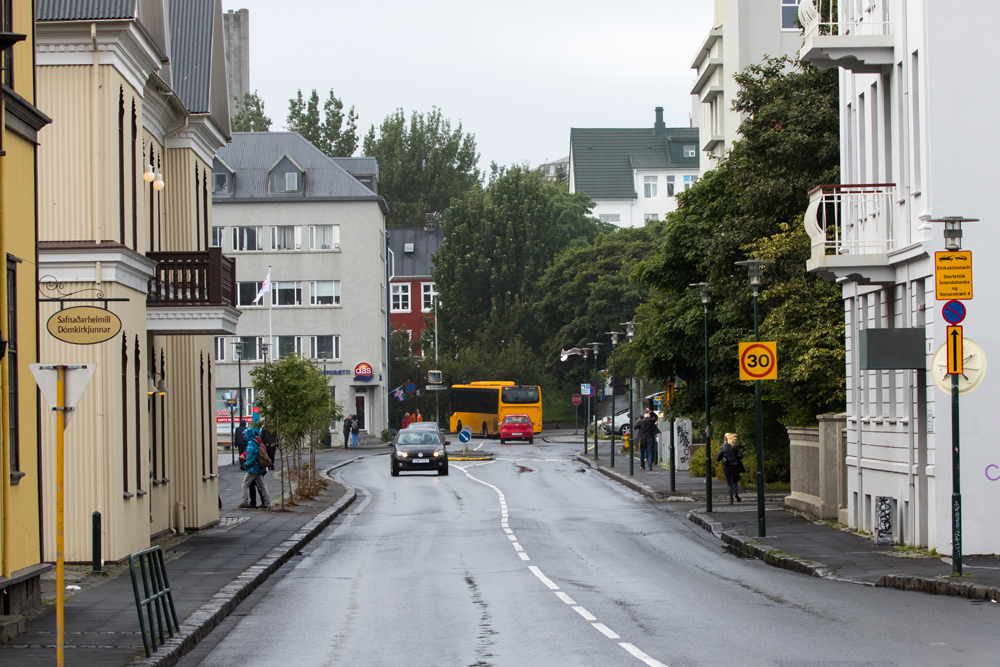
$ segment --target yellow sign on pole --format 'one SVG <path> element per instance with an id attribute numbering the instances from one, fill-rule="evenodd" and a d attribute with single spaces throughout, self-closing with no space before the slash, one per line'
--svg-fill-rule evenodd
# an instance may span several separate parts
<path id="1" fill-rule="evenodd" d="M 948 326 L 946 335 L 947 345 L 946 354 L 947 374 L 952 375 L 960 375 L 964 373 L 964 347 L 963 326 Z"/>
<path id="2" fill-rule="evenodd" d="M 937 300 L 971 300 L 973 296 L 972 269 L 972 251 L 943 251 L 935 253 L 935 288 Z"/>
<path id="3" fill-rule="evenodd" d="M 739 356 L 740 380 L 777 380 L 777 363 L 776 342 L 750 342 L 748 343 L 739 343 Z"/>

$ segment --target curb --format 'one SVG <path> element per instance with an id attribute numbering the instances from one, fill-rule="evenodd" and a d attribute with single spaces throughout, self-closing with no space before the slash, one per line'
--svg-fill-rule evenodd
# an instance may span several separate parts
<path id="1" fill-rule="evenodd" d="M 449 462 L 452 461 L 492 461 L 494 457 L 490 456 L 491 457 L 449 457 Z"/>
<path id="2" fill-rule="evenodd" d="M 647 485 L 601 466 L 594 466 L 591 460 L 579 454 L 575 457 L 578 462 L 585 464 L 591 468 L 654 501 L 683 502 L 694 502 L 694 498 L 673 494 L 669 492 L 657 492 Z"/>
<path id="3" fill-rule="evenodd" d="M 922 592 L 933 595 L 943 595 L 967 598 L 971 600 L 990 600 L 994 602 L 1000 601 L 1000 588 L 982 586 L 954 581 L 949 578 L 933 578 L 908 575 L 885 575 L 874 585 L 878 587 L 894 588 L 898 590 Z"/>
<path id="4" fill-rule="evenodd" d="M 223 587 L 206 603 L 197 609 L 182 622 L 178 633 L 161 645 L 160 650 L 151 657 L 138 659 L 129 662 L 126 667 L 169 667 L 176 664 L 227 617 L 255 590 L 310 541 L 321 532 L 357 498 L 357 490 L 352 486 L 345 483 L 346 491 L 341 499 L 306 523 L 298 532 L 273 549 L 230 583 Z M 322 474 L 351 463 L 358 459 L 352 459 L 324 470 Z"/>

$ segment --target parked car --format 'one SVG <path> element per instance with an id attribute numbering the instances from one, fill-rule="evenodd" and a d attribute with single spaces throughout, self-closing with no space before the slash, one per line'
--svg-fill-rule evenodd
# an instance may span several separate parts
<path id="1" fill-rule="evenodd" d="M 437 471 L 438 475 L 448 475 L 448 456 L 446 448 L 451 442 L 445 441 L 438 431 L 426 428 L 407 428 L 399 431 L 388 447 L 390 447 L 390 474 L 397 477 L 402 470 L 412 470 Z"/>
<path id="2" fill-rule="evenodd" d="M 630 431 L 628 407 L 616 414 L 614 420 L 614 424 L 615 432 L 621 436 Z M 611 426 L 609 418 L 607 417 L 599 421 L 602 432 L 606 435 L 611 435 Z"/>
<path id="3" fill-rule="evenodd" d="M 533 444 L 534 426 L 527 414 L 510 414 L 505 417 L 503 421 L 499 426 L 499 436 L 501 444 L 506 444 L 506 440 L 527 440 L 528 444 Z"/>

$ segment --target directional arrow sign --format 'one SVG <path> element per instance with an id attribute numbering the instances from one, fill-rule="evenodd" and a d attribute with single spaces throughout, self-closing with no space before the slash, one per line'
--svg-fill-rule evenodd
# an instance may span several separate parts
<path id="1" fill-rule="evenodd" d="M 952 375 L 958 375 L 963 374 L 963 326 L 948 326 L 946 336 L 947 344 L 947 352 L 946 356 L 947 366 L 947 374 Z"/>
<path id="2" fill-rule="evenodd" d="M 467 430 L 466 428 L 462 428 L 464 429 L 459 433 L 458 438 L 461 443 L 468 443 L 471 439 L 471 430 Z"/>
<path id="3" fill-rule="evenodd" d="M 43 364 L 36 363 L 28 365 L 47 404 L 54 410 L 58 405 L 57 388 L 58 372 L 57 367 L 62 366 L 65 370 L 64 405 L 61 407 L 72 408 L 65 413 L 64 427 L 68 425 L 74 413 L 74 409 L 79 402 L 97 367 L 97 363 L 77 364 Z"/>
<path id="4" fill-rule="evenodd" d="M 591 397 L 595 395 L 595 391 L 593 385 L 589 384 L 581 384 L 581 394 L 587 397 Z"/>

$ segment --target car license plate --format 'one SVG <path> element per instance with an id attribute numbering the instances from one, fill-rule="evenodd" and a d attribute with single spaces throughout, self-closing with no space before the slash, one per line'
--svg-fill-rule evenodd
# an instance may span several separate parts
<path id="1" fill-rule="evenodd" d="M 430 459 L 428 458 L 413 458 L 415 459 L 411 459 L 412 463 L 429 463 Z"/>
<path id="2" fill-rule="evenodd" d="M 511 434 L 514 436 L 523 436 L 523 433 L 519 432 Z"/>

